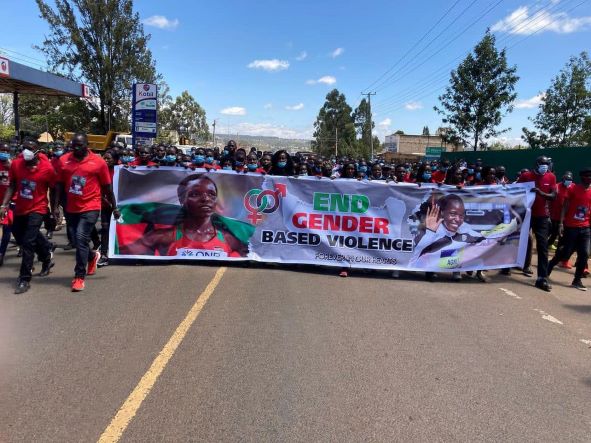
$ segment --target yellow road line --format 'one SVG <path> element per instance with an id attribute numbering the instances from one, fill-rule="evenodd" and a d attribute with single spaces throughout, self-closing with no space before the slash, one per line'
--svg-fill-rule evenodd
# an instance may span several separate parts
<path id="1" fill-rule="evenodd" d="M 183 320 L 179 325 L 170 338 L 132 392 L 125 401 L 99 439 L 98 443 L 113 443 L 118 442 L 131 421 L 135 416 L 141 405 L 148 395 L 171 358 L 221 280 L 227 268 L 222 266 L 216 273 L 205 289 L 199 296 Z"/>

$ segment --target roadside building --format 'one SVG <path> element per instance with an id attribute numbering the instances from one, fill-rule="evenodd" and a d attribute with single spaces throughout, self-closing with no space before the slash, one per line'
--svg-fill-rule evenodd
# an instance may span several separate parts
<path id="1" fill-rule="evenodd" d="M 396 133 L 386 136 L 385 139 L 384 148 L 385 152 L 403 155 L 426 155 L 428 147 L 442 147 L 444 152 L 455 152 L 464 150 L 462 145 L 460 145 L 447 143 L 440 134 L 430 135 L 416 135 Z"/>

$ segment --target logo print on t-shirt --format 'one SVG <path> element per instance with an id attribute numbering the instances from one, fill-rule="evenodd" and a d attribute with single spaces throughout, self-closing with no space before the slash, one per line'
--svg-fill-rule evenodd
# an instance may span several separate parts
<path id="1" fill-rule="evenodd" d="M 69 192 L 70 193 L 78 195 L 83 195 L 83 189 L 85 186 L 87 181 L 86 177 L 78 176 L 74 175 L 72 177 Z"/>
<path id="2" fill-rule="evenodd" d="M 26 180 L 22 180 L 21 182 L 21 186 L 19 195 L 20 197 L 26 199 L 31 200 L 33 199 L 33 195 L 36 188 L 36 182 L 34 181 Z"/>
<path id="3" fill-rule="evenodd" d="M 9 176 L 8 171 L 0 171 L 0 186 L 8 186 L 9 184 Z"/>
<path id="4" fill-rule="evenodd" d="M 584 206 L 578 206 L 573 217 L 576 220 L 580 221 L 584 221 L 586 220 L 586 216 L 588 209 L 588 207 Z"/>

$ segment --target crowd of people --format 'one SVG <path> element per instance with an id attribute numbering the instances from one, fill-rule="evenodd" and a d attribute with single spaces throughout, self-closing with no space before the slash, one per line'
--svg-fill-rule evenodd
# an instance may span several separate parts
<path id="1" fill-rule="evenodd" d="M 480 159 L 470 163 L 462 160 L 452 163 L 447 161 L 386 162 L 349 157 L 325 157 L 314 154 L 290 155 L 287 151 L 263 152 L 254 148 L 244 149 L 231 139 L 223 149 L 198 147 L 187 150 L 171 145 L 140 146 L 135 149 L 115 143 L 101 155 L 91 152 L 85 133 L 77 133 L 67 145 L 63 144 L 40 146 L 33 140 L 25 140 L 19 147 L 0 142 L 0 219 L 4 230 L 0 243 L 0 266 L 3 262 L 12 235 L 18 247 L 22 260 L 15 292 L 24 293 L 29 289 L 36 255 L 41 264 L 40 277 L 48 276 L 54 264 L 52 236 L 65 220 L 68 243 L 64 248 L 77 250 L 72 291 L 84 290 L 86 276 L 109 264 L 108 251 L 109 226 L 112 215 L 118 218 L 119 213 L 111 185 L 115 165 L 132 168 L 142 166 L 158 168 L 162 166 L 285 176 L 312 176 L 321 179 L 340 180 L 344 179 L 382 181 L 390 183 L 441 184 L 460 188 L 477 185 L 501 185 L 516 182 L 534 182 L 535 201 L 532 208 L 531 231 L 523 274 L 531 276 L 532 245 L 535 240 L 538 257 L 536 287 L 545 291 L 552 290 L 548 278 L 555 266 L 571 268 L 569 260 L 576 251 L 577 257 L 575 274 L 572 286 L 580 290 L 587 290 L 581 280 L 588 275 L 587 263 L 590 246 L 591 168 L 580 169 L 577 184 L 573 173 L 567 171 L 557 183 L 550 158 L 539 156 L 532 169 L 522 169 L 516 177 L 508 177 L 504 165 L 485 165 Z M 478 271 L 475 276 L 484 283 L 488 279 L 484 271 Z M 426 273 L 426 278 L 431 281 L 436 277 L 434 273 Z M 557 251 L 551 261 L 548 256 L 550 249 Z M 461 280 L 462 276 L 454 271 L 453 280 Z M 343 268 L 339 274 L 345 278 L 349 271 Z M 510 274 L 511 269 L 503 269 L 501 273 Z M 393 278 L 401 274 L 394 270 Z"/>

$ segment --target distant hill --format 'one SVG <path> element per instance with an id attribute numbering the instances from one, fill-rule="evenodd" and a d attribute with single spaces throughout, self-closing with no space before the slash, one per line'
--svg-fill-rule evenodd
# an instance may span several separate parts
<path id="1" fill-rule="evenodd" d="M 309 151 L 311 148 L 311 140 L 299 139 L 287 139 L 276 137 L 260 136 L 217 134 L 216 132 L 216 145 L 222 147 L 231 139 L 236 141 L 240 147 L 249 148 L 253 146 L 260 150 L 266 150 L 275 151 L 279 149 L 283 149 L 294 152 L 299 151 Z"/>

